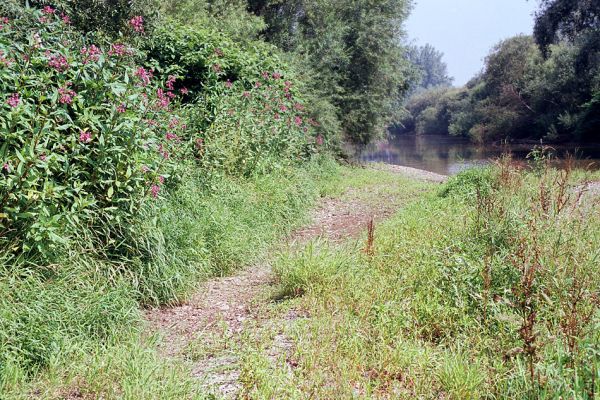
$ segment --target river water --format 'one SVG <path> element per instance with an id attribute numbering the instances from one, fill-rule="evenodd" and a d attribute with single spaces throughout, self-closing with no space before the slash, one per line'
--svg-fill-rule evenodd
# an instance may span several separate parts
<path id="1" fill-rule="evenodd" d="M 360 151 L 359 157 L 362 162 L 379 162 L 416 168 L 447 175 L 455 174 L 470 167 L 488 164 L 505 153 L 509 152 L 514 160 L 525 162 L 534 145 L 489 145 L 481 146 L 471 143 L 468 139 L 448 136 L 424 135 L 396 135 L 387 140 L 371 144 Z M 551 150 L 559 162 L 569 155 L 574 156 L 576 166 L 588 169 L 600 170 L 600 145 L 562 145 L 553 146 Z"/>

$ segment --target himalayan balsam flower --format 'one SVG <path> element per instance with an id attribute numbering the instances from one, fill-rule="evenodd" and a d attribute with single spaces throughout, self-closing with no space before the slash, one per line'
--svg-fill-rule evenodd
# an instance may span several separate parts
<path id="1" fill-rule="evenodd" d="M 256 88 L 259 88 L 263 85 L 259 82 L 256 82 L 255 85 Z"/>
<path id="2" fill-rule="evenodd" d="M 49 58 L 48 65 L 53 68 L 59 72 L 63 72 L 67 70 L 69 68 L 69 64 L 67 60 L 64 56 L 60 55 L 51 55 Z"/>
<path id="3" fill-rule="evenodd" d="M 126 107 L 124 103 L 122 103 L 116 108 L 118 109 L 116 109 L 118 113 L 125 113 L 126 111 Z"/>
<path id="4" fill-rule="evenodd" d="M 69 81 L 65 86 L 58 89 L 59 95 L 60 95 L 59 102 L 62 104 L 71 104 L 73 100 L 73 98 L 76 94 L 76 92 L 68 88 L 71 84 Z"/>
<path id="5" fill-rule="evenodd" d="M 108 52 L 109 57 L 110 56 L 122 56 L 129 55 L 130 53 L 124 44 L 116 43 L 115 44 L 111 44 L 111 48 Z"/>
<path id="6" fill-rule="evenodd" d="M 318 135 L 316 138 L 316 144 L 320 146 L 321 145 L 323 144 L 324 140 L 322 135 Z"/>
<path id="7" fill-rule="evenodd" d="M 166 136 L 166 140 L 170 141 L 171 140 L 177 140 L 180 138 L 177 135 L 171 132 L 167 132 Z"/>
<path id="8" fill-rule="evenodd" d="M 169 107 L 170 101 L 170 97 L 168 96 L 168 92 L 166 95 L 163 89 L 159 88 L 158 90 L 157 88 L 157 97 L 158 101 L 157 104 L 159 108 L 168 109 Z"/>
<path id="9" fill-rule="evenodd" d="M 242 95 L 243 95 L 244 98 L 248 98 L 250 97 L 250 93 L 248 91 L 244 91 Z"/>
<path id="10" fill-rule="evenodd" d="M 166 82 L 166 86 L 170 91 L 174 90 L 174 82 L 176 81 L 176 77 L 172 75 L 169 75 L 167 80 Z"/>
<path id="11" fill-rule="evenodd" d="M 277 79 L 275 80 L 281 79 L 282 75 L 281 74 L 276 72 L 277 73 L 273 73 L 273 79 Z"/>
<path id="12" fill-rule="evenodd" d="M 98 61 L 102 52 L 97 46 L 93 45 L 92 44 L 89 48 L 87 47 L 83 47 L 80 52 L 84 57 L 83 62 L 83 64 L 87 64 L 91 61 L 96 62 Z"/>
<path id="13" fill-rule="evenodd" d="M 165 180 L 164 176 L 160 176 L 159 175 L 158 180 L 161 184 L 164 184 Z"/>
<path id="14" fill-rule="evenodd" d="M 183 95 L 187 95 L 189 92 L 190 91 L 186 88 L 184 87 L 180 89 L 180 93 Z"/>
<path id="15" fill-rule="evenodd" d="M 169 129 L 173 129 L 177 127 L 178 126 L 180 122 L 179 119 L 175 118 L 171 118 L 168 125 L 169 127 Z"/>
<path id="16" fill-rule="evenodd" d="M 157 198 L 160 191 L 160 186 L 159 186 L 155 184 L 151 186 L 150 191 L 153 198 Z"/>
<path id="17" fill-rule="evenodd" d="M 147 86 L 150 82 L 153 76 L 152 72 L 142 67 L 139 67 L 134 74 L 134 75 L 140 79 L 142 87 L 143 86 Z"/>
<path id="18" fill-rule="evenodd" d="M 5 162 L 3 165 L 2 169 L 7 172 L 9 172 L 10 166 L 9 164 Z"/>
<path id="19" fill-rule="evenodd" d="M 11 60 L 5 57 L 3 52 L 4 51 L 0 50 L 0 65 L 4 65 L 8 67 L 12 64 L 13 60 Z"/>
<path id="20" fill-rule="evenodd" d="M 148 166 L 144 165 L 141 167 L 141 171 L 144 173 L 146 173 L 150 171 L 150 168 Z"/>
<path id="21" fill-rule="evenodd" d="M 225 85 L 227 88 L 231 88 L 233 86 L 232 82 L 228 79 L 225 84 Z"/>
<path id="22" fill-rule="evenodd" d="M 9 24 L 9 19 L 6 17 L 0 17 L 0 30 L 1 30 L 6 26 Z"/>
<path id="23" fill-rule="evenodd" d="M 64 24 L 69 25 L 71 23 L 71 19 L 70 18 L 67 14 L 63 13 L 61 13 L 61 20 L 62 20 Z"/>
<path id="24" fill-rule="evenodd" d="M 80 131 L 79 141 L 83 143 L 87 143 L 91 141 L 91 133 L 86 131 L 82 131 L 84 130 Z"/>
<path id="25" fill-rule="evenodd" d="M 142 16 L 135 16 L 129 21 L 129 25 L 133 28 L 135 32 L 142 33 L 144 33 L 144 21 Z"/>
<path id="26" fill-rule="evenodd" d="M 284 105 L 280 105 L 279 109 L 280 109 L 281 112 L 287 112 L 288 108 Z"/>
<path id="27" fill-rule="evenodd" d="M 300 126 L 302 123 L 302 118 L 299 116 L 295 116 L 294 121 L 294 123 L 298 126 Z"/>
<path id="28" fill-rule="evenodd" d="M 264 71 L 261 74 L 261 75 L 265 80 L 269 79 L 270 75 L 268 72 Z"/>
<path id="29" fill-rule="evenodd" d="M 40 160 L 42 161 L 46 161 L 47 157 L 45 154 L 41 154 L 39 157 Z"/>
<path id="30" fill-rule="evenodd" d="M 20 103 L 21 99 L 20 100 L 19 94 L 15 93 L 7 100 L 7 104 L 13 108 L 17 107 Z"/>
<path id="31" fill-rule="evenodd" d="M 50 15 L 54 14 L 56 10 L 53 7 L 49 6 L 45 6 L 42 10 L 43 13 L 47 15 Z"/>

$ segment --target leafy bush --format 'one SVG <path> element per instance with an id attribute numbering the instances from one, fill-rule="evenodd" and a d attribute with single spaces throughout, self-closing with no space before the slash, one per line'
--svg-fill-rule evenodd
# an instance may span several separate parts
<path id="1" fill-rule="evenodd" d="M 85 226 L 96 230 L 105 245 L 110 239 L 111 223 L 120 224 L 130 220 L 148 195 L 157 196 L 164 179 L 173 175 L 180 146 L 178 136 L 185 126 L 173 114 L 172 79 L 164 84 L 153 81 L 151 72 L 135 65 L 137 51 L 122 43 L 104 41 L 97 37 L 83 38 L 71 30 L 67 17 L 50 7 L 5 24 L 0 32 L 0 95 L 2 99 L 0 121 L 0 160 L 2 164 L 0 175 L 0 229 L 3 247 L 11 246 L 14 252 L 37 250 L 40 254 L 66 242 L 75 226 Z"/>

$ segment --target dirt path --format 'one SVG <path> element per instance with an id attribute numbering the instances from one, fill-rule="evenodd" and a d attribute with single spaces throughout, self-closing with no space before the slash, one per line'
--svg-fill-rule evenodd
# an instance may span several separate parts
<path id="1" fill-rule="evenodd" d="M 257 299 L 274 282 L 270 266 L 266 263 L 252 266 L 231 277 L 217 278 L 206 282 L 188 302 L 180 306 L 150 310 L 145 315 L 152 331 L 160 333 L 163 338 L 161 351 L 166 355 L 191 360 L 193 373 L 199 379 L 204 390 L 221 397 L 234 398 L 241 388 L 239 378 L 240 372 L 236 367 L 237 361 L 234 352 L 220 351 L 216 353 L 212 351 L 203 352 L 202 348 L 219 347 L 226 350 L 228 340 L 240 334 L 249 321 L 256 323 L 260 317 L 254 312 Z M 368 223 L 372 218 L 376 221 L 386 218 L 401 206 L 402 201 L 387 191 L 384 184 L 360 189 L 350 189 L 339 199 L 324 198 L 313 213 L 311 224 L 297 230 L 287 238 L 289 242 L 301 244 L 318 237 L 336 241 L 356 236 L 366 229 Z M 408 171 L 392 169 L 392 171 L 414 178 L 440 182 L 444 177 L 423 171 L 415 170 Z M 215 346 L 215 341 L 220 341 L 221 345 Z"/>

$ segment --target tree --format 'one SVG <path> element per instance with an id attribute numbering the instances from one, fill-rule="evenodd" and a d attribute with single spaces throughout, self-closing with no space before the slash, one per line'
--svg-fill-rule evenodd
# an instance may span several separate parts
<path id="1" fill-rule="evenodd" d="M 321 93 L 335 111 L 335 116 L 346 137 L 357 143 L 366 143 L 385 132 L 385 128 L 395 117 L 399 109 L 398 100 L 407 91 L 409 84 L 409 65 L 404 56 L 401 41 L 403 35 L 402 23 L 408 15 L 409 5 L 408 0 L 303 0 L 285 1 L 249 0 L 250 10 L 264 17 L 268 27 L 264 33 L 268 40 L 292 54 L 312 76 L 310 84 L 315 93 Z"/>
<path id="2" fill-rule="evenodd" d="M 452 86 L 453 78 L 448 75 L 447 66 L 443 59 L 444 54 L 429 44 L 422 46 L 409 46 L 407 50 L 407 55 L 410 62 L 416 66 L 420 76 L 420 80 L 417 85 L 418 88 L 428 89 L 437 86 Z"/>

